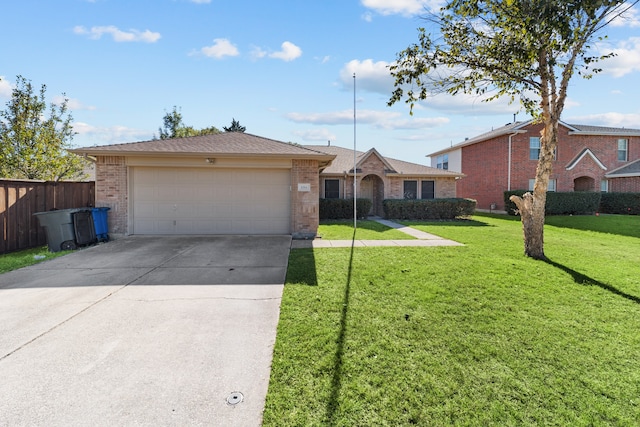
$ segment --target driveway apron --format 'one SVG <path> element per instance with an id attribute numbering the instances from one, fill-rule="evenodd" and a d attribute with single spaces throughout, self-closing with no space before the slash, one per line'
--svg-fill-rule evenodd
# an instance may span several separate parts
<path id="1" fill-rule="evenodd" d="M 287 236 L 133 236 L 86 249 L 30 267 L 0 275 L 0 426 L 27 425 L 186 425 L 259 426 L 261 422 L 291 239 Z"/>

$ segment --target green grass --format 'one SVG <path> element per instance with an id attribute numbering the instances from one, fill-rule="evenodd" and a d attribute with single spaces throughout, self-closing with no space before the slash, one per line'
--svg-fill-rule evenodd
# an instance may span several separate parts
<path id="1" fill-rule="evenodd" d="M 41 262 L 47 259 L 55 258 L 69 253 L 71 251 L 64 251 L 53 253 L 48 251 L 48 247 L 45 246 L 36 248 L 14 252 L 6 254 L 0 255 L 0 274 L 3 273 L 31 265 Z M 38 259 L 38 258 L 43 257 L 45 258 Z"/>
<path id="2" fill-rule="evenodd" d="M 550 262 L 537 261 L 524 257 L 520 222 L 506 217 L 478 216 L 472 221 L 413 223 L 416 228 L 464 243 L 465 247 L 300 249 L 291 252 L 264 418 L 264 426 L 446 426 L 450 425 L 551 426 L 636 426 L 640 420 L 640 279 L 638 273 L 640 246 L 637 238 L 549 225 L 545 227 L 545 252 Z"/>
<path id="3" fill-rule="evenodd" d="M 355 240 L 404 240 L 415 239 L 414 237 L 371 220 L 358 220 L 356 226 L 356 231 Z M 323 220 L 320 224 L 317 234 L 326 240 L 350 240 L 354 238 L 353 227 L 353 220 Z"/>

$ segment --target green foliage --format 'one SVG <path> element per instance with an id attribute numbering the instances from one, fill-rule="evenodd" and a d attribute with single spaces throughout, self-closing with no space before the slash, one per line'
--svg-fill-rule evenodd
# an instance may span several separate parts
<path id="1" fill-rule="evenodd" d="M 223 126 L 224 131 L 227 132 L 241 132 L 241 133 L 245 132 L 246 128 L 246 127 L 240 125 L 239 121 L 236 121 L 234 117 L 231 124 L 228 128 Z"/>
<path id="2" fill-rule="evenodd" d="M 593 64 L 612 55 L 589 56 L 590 45 L 597 33 L 613 19 L 630 7 L 624 0 L 589 0 L 570 2 L 563 0 L 532 1 L 528 0 L 450 0 L 429 20 L 435 27 L 432 33 L 423 28 L 419 28 L 419 41 L 398 54 L 395 64 L 390 67 L 396 85 L 388 104 L 393 104 L 405 98 L 412 111 L 414 104 L 440 93 L 473 95 L 486 102 L 504 97 L 512 101 L 518 100 L 525 111 L 543 124 L 540 143 L 540 153 L 533 192 L 525 199 L 515 198 L 523 222 L 525 254 L 544 260 L 543 235 L 545 196 L 553 165 L 554 151 L 557 145 L 558 125 L 564 109 L 570 80 L 576 72 L 588 78 L 599 71 Z"/>
<path id="3" fill-rule="evenodd" d="M 545 215 L 566 215 L 570 214 L 577 215 L 593 214 L 599 210 L 601 196 L 601 192 L 547 192 L 547 196 L 545 210 Z M 517 209 L 516 205 L 509 199 L 512 195 L 521 196 L 528 190 L 512 190 L 504 192 L 504 197 L 505 209 L 509 215 L 516 215 Z"/>
<path id="4" fill-rule="evenodd" d="M 346 219 L 353 218 L 354 210 L 352 199 L 320 199 L 319 208 L 319 216 L 320 220 L 331 219 Z M 356 199 L 356 212 L 358 218 L 366 218 L 371 209 L 372 203 L 370 199 Z"/>
<path id="5" fill-rule="evenodd" d="M 640 215 L 640 193 L 602 193 L 602 197 L 599 210 L 599 213 Z"/>
<path id="6" fill-rule="evenodd" d="M 0 173 L 3 178 L 54 181 L 80 179 L 84 177 L 84 169 L 87 164 L 86 160 L 68 151 L 72 146 L 72 140 L 75 134 L 72 125 L 72 117 L 68 110 L 68 98 L 58 105 L 51 103 L 48 114 L 45 98 L 46 86 L 42 85 L 40 90 L 37 94 L 30 81 L 18 75 L 16 86 L 13 90 L 11 99 L 6 103 L 6 109 L 0 112 Z"/>
<path id="7" fill-rule="evenodd" d="M 427 219 L 434 220 L 453 219 L 461 217 L 467 217 L 474 214 L 476 206 L 476 201 L 471 199 L 457 198 L 449 198 L 447 199 L 411 200 L 388 199 L 383 201 L 384 214 L 386 218 L 395 219 Z"/>
<path id="8" fill-rule="evenodd" d="M 535 2 L 528 0 L 487 0 L 483 1 L 458 0 L 447 2 L 438 15 L 426 19 L 436 27 L 431 32 L 419 27 L 418 42 L 398 54 L 397 62 L 391 68 L 396 88 L 389 102 L 393 104 L 406 96 L 406 102 L 412 105 L 442 91 L 451 94 L 465 93 L 480 96 L 486 101 L 505 96 L 513 100 L 519 99 L 527 112 L 536 117 L 541 108 L 540 101 L 549 102 L 558 120 L 564 106 L 567 84 L 575 71 L 587 77 L 601 70 L 592 66 L 599 60 L 610 56 L 588 56 L 589 41 L 611 18 L 625 10 L 624 1 L 593 0 L 577 2 L 558 0 Z"/>
<path id="9" fill-rule="evenodd" d="M 214 126 L 201 129 L 196 129 L 192 126 L 188 126 L 183 123 L 182 115 L 178 108 L 174 106 L 172 112 L 167 112 L 163 118 L 163 127 L 159 127 L 159 139 L 164 140 L 166 139 L 179 138 L 212 134 L 217 134 L 221 132 Z"/>
<path id="10" fill-rule="evenodd" d="M 45 260 L 55 258 L 72 252 L 70 251 L 49 252 L 47 245 L 42 247 L 34 248 L 0 255 L 0 274 L 35 264 L 36 264 Z"/>

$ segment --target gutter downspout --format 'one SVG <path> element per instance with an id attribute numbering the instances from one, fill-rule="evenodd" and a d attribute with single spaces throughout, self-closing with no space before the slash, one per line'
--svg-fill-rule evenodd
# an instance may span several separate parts
<path id="1" fill-rule="evenodd" d="M 508 186 L 507 191 L 511 191 L 511 181 L 512 159 L 512 137 L 516 135 L 521 132 L 517 132 L 515 133 L 509 134 L 508 139 Z"/>

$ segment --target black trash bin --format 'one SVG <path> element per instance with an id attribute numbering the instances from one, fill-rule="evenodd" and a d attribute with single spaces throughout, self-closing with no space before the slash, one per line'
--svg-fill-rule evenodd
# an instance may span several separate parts
<path id="1" fill-rule="evenodd" d="M 45 229 L 49 251 L 53 252 L 57 252 L 61 250 L 71 250 L 77 248 L 75 228 L 73 218 L 74 213 L 84 209 L 66 209 L 35 213 L 33 215 L 37 217 L 41 226 Z"/>
<path id="2" fill-rule="evenodd" d="M 72 213 L 75 235 L 75 240 L 78 245 L 82 246 L 95 243 L 97 242 L 93 218 L 91 210 L 79 210 L 79 211 Z"/>

